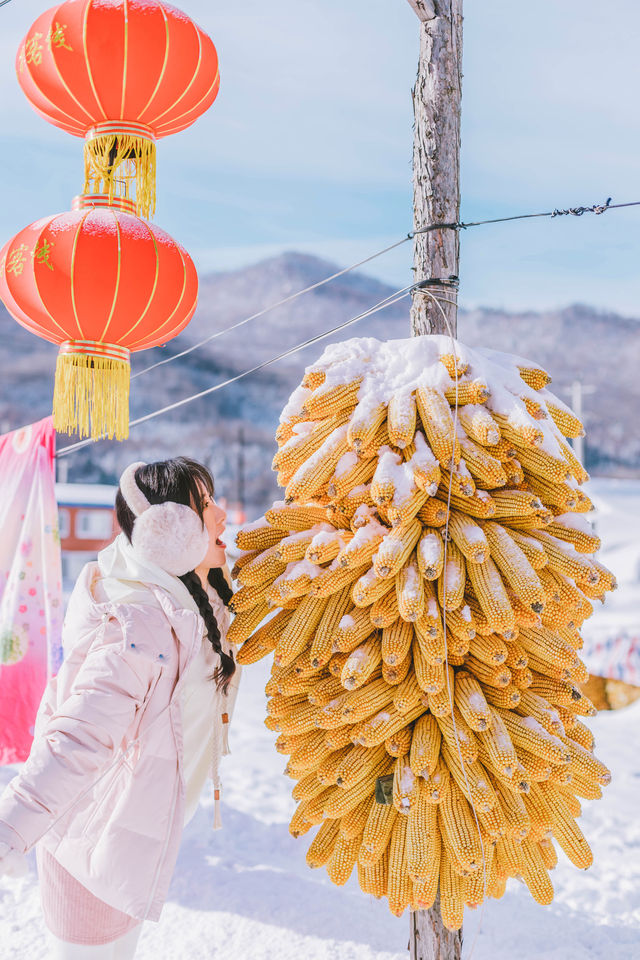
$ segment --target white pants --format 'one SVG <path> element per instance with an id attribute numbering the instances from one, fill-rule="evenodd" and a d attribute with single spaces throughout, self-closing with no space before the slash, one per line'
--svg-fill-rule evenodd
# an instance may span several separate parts
<path id="1" fill-rule="evenodd" d="M 90 945 L 76 944 L 63 941 L 50 934 L 53 944 L 52 960 L 132 960 L 135 954 L 138 940 L 142 930 L 142 922 L 126 934 L 111 943 L 100 945 Z"/>

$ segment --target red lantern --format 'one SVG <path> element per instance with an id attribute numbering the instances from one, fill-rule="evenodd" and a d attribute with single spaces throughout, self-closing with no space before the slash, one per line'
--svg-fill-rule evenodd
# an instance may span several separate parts
<path id="1" fill-rule="evenodd" d="M 157 0 L 68 0 L 40 15 L 26 34 L 18 53 L 16 66 L 19 83 L 35 110 L 50 122 L 76 136 L 85 137 L 85 193 L 132 196 L 134 184 L 137 212 L 146 217 L 155 207 L 155 140 L 189 127 L 211 105 L 219 89 L 218 57 L 213 42 L 186 14 Z"/>
<path id="2" fill-rule="evenodd" d="M 13 317 L 23 326 L 40 337 L 61 345 L 56 367 L 53 410 L 54 424 L 58 431 L 78 431 L 81 436 L 125 438 L 128 434 L 128 405 L 131 352 L 166 343 L 186 327 L 196 308 L 198 285 L 196 270 L 188 253 L 162 229 L 134 215 L 131 201 L 110 202 L 108 196 L 77 198 L 74 210 L 41 219 L 22 229 L 0 252 L 0 297 Z"/>

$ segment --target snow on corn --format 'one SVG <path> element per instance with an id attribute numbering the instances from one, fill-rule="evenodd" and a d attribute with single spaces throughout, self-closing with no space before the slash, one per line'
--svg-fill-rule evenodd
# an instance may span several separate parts
<path id="1" fill-rule="evenodd" d="M 387 899 L 392 913 L 432 906 L 439 889 L 443 922 L 453 929 L 462 923 L 464 908 L 504 894 L 508 877 L 520 877 L 538 903 L 548 904 L 554 895 L 549 873 L 557 863 L 554 840 L 579 869 L 591 865 L 591 851 L 577 824 L 581 799 L 596 799 L 611 776 L 593 753 L 593 738 L 581 719 L 596 712 L 579 688 L 588 675 L 579 657 L 581 625 L 616 580 L 593 556 L 601 544 L 584 515 L 592 506 L 579 487 L 588 478 L 565 439 L 582 435 L 581 422 L 548 388 L 550 375 L 523 358 L 455 343 L 445 336 L 387 342 L 364 338 L 331 345 L 305 375 L 282 412 L 274 464 L 285 498 L 237 535 L 242 555 L 233 572 L 241 586 L 231 603 L 237 614 L 230 631 L 239 662 L 249 664 L 273 652 L 266 726 L 280 732 L 277 750 L 290 756 L 285 772 L 297 782 L 292 794 L 299 804 L 289 827 L 295 837 L 318 827 L 306 859 L 312 868 L 325 866 L 333 883 L 343 885 L 355 868 L 363 891 Z"/>

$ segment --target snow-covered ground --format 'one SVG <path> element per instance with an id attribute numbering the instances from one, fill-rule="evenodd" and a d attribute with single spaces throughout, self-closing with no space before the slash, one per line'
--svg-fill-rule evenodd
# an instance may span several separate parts
<path id="1" fill-rule="evenodd" d="M 262 725 L 268 664 L 261 663 L 246 669 L 232 729 L 232 754 L 224 763 L 223 831 L 212 832 L 212 799 L 206 793 L 196 816 L 187 827 L 169 898 L 159 923 L 146 923 L 136 956 L 143 960 L 236 960 L 249 956 L 255 960 L 396 960 L 407 957 L 409 917 L 393 918 L 383 903 L 361 894 L 354 877 L 341 890 L 330 884 L 324 871 L 309 871 L 304 859 L 309 837 L 294 842 L 286 826 L 292 810 L 291 781 L 282 775 L 285 759 L 272 748 L 275 736 Z M 503 899 L 466 914 L 464 960 L 579 960 L 633 960 L 640 957 L 640 706 L 640 701 L 625 710 L 601 714 L 591 722 L 599 756 L 612 768 L 613 780 L 600 801 L 584 802 L 581 823 L 594 851 L 595 863 L 588 872 L 578 871 L 560 853 L 560 863 L 552 875 L 557 897 L 551 907 L 536 906 L 524 887 L 512 880 Z M 594 480 L 587 490 L 597 504 L 597 530 L 603 541 L 601 559 L 615 571 L 621 586 L 604 608 L 599 607 L 585 633 L 624 628 L 637 633 L 640 613 L 640 484 L 626 481 Z M 21 880 L 0 879 L 0 958 L 43 960 L 48 956 L 46 932 L 40 915 L 34 857 L 30 856 L 30 874 Z M 0 767 L 0 786 L 9 781 L 19 767 Z"/>

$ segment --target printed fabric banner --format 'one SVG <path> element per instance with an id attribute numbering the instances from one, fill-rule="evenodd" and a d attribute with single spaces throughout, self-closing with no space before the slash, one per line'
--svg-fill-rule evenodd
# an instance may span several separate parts
<path id="1" fill-rule="evenodd" d="M 55 492 L 55 431 L 51 417 L 0 437 L 0 764 L 24 762 L 30 751 L 36 714 L 47 680 L 56 673 L 62 660 L 61 631 L 63 614 L 60 540 Z"/>

